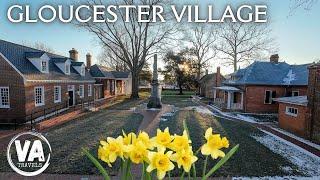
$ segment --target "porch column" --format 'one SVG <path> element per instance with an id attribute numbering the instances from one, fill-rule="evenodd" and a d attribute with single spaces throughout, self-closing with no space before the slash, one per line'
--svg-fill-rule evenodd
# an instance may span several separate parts
<path id="1" fill-rule="evenodd" d="M 245 93 L 241 92 L 241 107 L 242 111 L 243 109 L 244 105 L 243 107 L 244 98 L 244 94 Z"/>
<path id="2" fill-rule="evenodd" d="M 214 95 L 213 93 L 214 98 L 214 102 L 217 96 L 216 92 L 217 94 L 217 91 L 218 90 L 214 89 Z"/>
<path id="3" fill-rule="evenodd" d="M 228 96 L 227 109 L 231 109 L 231 92 L 228 92 Z"/>

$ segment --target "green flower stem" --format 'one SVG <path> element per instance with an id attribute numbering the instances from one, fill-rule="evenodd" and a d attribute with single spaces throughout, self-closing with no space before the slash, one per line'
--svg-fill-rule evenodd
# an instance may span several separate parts
<path id="1" fill-rule="evenodd" d="M 82 150 L 89 159 L 97 168 L 103 176 L 105 180 L 110 180 L 110 178 L 107 172 L 104 168 L 94 156 L 92 156 L 92 155 L 87 149 L 83 148 L 82 149 Z"/>
<path id="2" fill-rule="evenodd" d="M 168 173 L 168 179 L 171 180 L 171 175 L 169 170 Z"/>
<path id="3" fill-rule="evenodd" d="M 146 172 L 145 165 L 144 161 L 142 164 L 142 169 L 141 180 L 144 180 Z"/>
<path id="4" fill-rule="evenodd" d="M 128 180 L 129 177 L 131 172 L 131 162 L 128 158 L 127 162 L 126 167 L 125 179 Z"/>
<path id="5" fill-rule="evenodd" d="M 184 179 L 185 171 L 183 171 L 182 176 L 181 174 L 180 180 L 183 180 Z"/>
<path id="6" fill-rule="evenodd" d="M 203 178 L 206 174 L 206 170 L 207 166 L 208 156 L 206 156 L 204 163 L 202 176 Z"/>

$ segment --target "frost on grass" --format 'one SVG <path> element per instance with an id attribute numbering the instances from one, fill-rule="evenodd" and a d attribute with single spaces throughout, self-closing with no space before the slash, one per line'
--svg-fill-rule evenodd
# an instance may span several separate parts
<path id="1" fill-rule="evenodd" d="M 204 114 L 208 114 L 212 115 L 213 113 L 207 108 L 203 106 L 192 106 L 184 108 L 184 110 L 193 110 L 199 113 Z"/>
<path id="2" fill-rule="evenodd" d="M 320 176 L 320 158 L 306 151 L 305 150 L 295 146 L 281 139 L 268 134 L 267 134 L 263 136 L 252 136 L 253 138 L 268 148 L 275 153 L 279 154 L 290 161 L 290 162 L 294 164 L 299 168 L 300 172 L 307 176 L 315 177 L 316 176 Z"/>

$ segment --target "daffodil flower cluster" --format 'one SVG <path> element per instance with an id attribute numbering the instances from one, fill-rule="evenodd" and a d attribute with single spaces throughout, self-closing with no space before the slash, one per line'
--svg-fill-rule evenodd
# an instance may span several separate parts
<path id="1" fill-rule="evenodd" d="M 172 171 L 175 167 L 182 168 L 188 174 L 192 168 L 196 168 L 193 165 L 198 159 L 195 154 L 192 147 L 192 143 L 186 130 L 184 130 L 182 135 L 171 135 L 168 127 L 163 131 L 158 129 L 155 137 L 150 138 L 146 132 L 139 132 L 138 134 L 132 133 L 127 134 L 123 131 L 123 135 L 116 138 L 109 137 L 104 141 L 100 141 L 100 145 L 98 149 L 98 158 L 112 167 L 112 165 L 119 157 L 123 162 L 128 161 L 137 164 L 143 164 L 145 174 L 146 173 L 151 173 L 156 170 L 157 179 L 163 179 L 168 172 Z M 226 137 L 221 138 L 219 134 L 213 134 L 212 128 L 209 128 L 205 134 L 206 143 L 200 148 L 202 155 L 209 156 L 210 154 L 213 159 L 222 158 L 226 155 L 221 149 L 229 147 L 229 142 Z"/>

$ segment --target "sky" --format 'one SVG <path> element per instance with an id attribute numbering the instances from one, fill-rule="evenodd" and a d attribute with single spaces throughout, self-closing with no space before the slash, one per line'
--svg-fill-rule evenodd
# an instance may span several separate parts
<path id="1" fill-rule="evenodd" d="M 222 0 L 203 0 L 199 1 L 185 0 L 178 3 L 187 3 L 197 4 L 205 8 L 209 3 L 217 7 L 222 8 L 228 4 L 248 4 L 245 2 L 250 2 L 250 4 L 267 4 L 268 8 L 273 36 L 274 36 L 279 47 L 280 60 L 293 64 L 302 64 L 314 62 L 316 59 L 320 59 L 320 1 L 314 5 L 312 9 L 308 11 L 299 8 L 293 15 L 289 16 L 290 12 L 290 4 L 293 0 L 275 0 L 261 1 L 253 0 L 249 1 L 233 0 L 226 1 Z M 21 44 L 32 44 L 36 42 L 40 42 L 45 44 L 59 54 L 67 56 L 70 49 L 75 48 L 80 52 L 80 61 L 85 61 L 85 55 L 89 52 L 93 55 L 94 63 L 97 63 L 96 59 L 101 50 L 98 42 L 95 36 L 84 30 L 76 27 L 70 24 L 56 23 L 45 24 L 45 23 L 28 24 L 24 23 L 14 24 L 7 20 L 6 14 L 10 5 L 17 4 L 23 5 L 27 4 L 31 6 L 31 11 L 35 11 L 41 6 L 45 4 L 72 4 L 72 2 L 63 0 L 0 0 L 0 38 L 1 39 Z M 221 65 L 218 59 L 214 61 L 210 72 L 214 72 L 216 67 Z M 230 72 L 232 68 L 224 66 L 222 66 L 222 72 L 225 74 Z"/>

